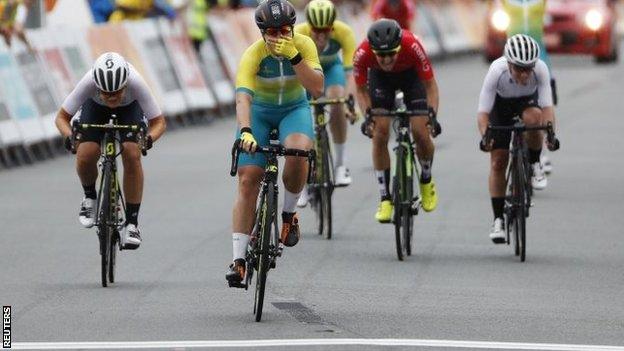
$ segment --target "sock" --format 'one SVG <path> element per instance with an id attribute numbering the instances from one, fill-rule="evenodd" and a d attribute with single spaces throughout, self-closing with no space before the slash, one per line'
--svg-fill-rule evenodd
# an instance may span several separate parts
<path id="1" fill-rule="evenodd" d="M 532 150 L 534 149 L 529 148 L 529 156 L 528 154 L 529 163 L 532 164 L 539 162 L 542 150 L 541 148 L 537 150 Z"/>
<path id="2" fill-rule="evenodd" d="M 377 179 L 381 198 L 382 201 L 389 200 L 390 200 L 389 182 L 390 174 L 390 169 L 386 169 L 388 170 L 375 170 L 375 175 Z"/>
<path id="3" fill-rule="evenodd" d="M 346 146 L 345 142 L 342 144 L 334 143 L 334 147 L 335 155 L 334 165 L 336 168 L 344 165 L 344 157 Z"/>
<path id="4" fill-rule="evenodd" d="M 94 184 L 86 186 L 84 184 L 83 187 L 84 193 L 86 198 L 91 199 L 95 199 L 97 198 L 97 194 L 95 186 L 95 184 Z"/>
<path id="5" fill-rule="evenodd" d="M 294 213 L 295 211 L 296 205 L 299 198 L 301 194 L 301 192 L 297 193 L 293 193 L 289 191 L 286 189 L 284 189 L 284 197 L 283 212 Z"/>
<path id="6" fill-rule="evenodd" d="M 126 225 L 129 224 L 134 224 L 136 227 L 138 224 L 138 216 L 141 203 L 138 204 L 126 203 L 126 214 L 125 212 L 126 220 Z"/>
<path id="7" fill-rule="evenodd" d="M 422 169 L 420 182 L 423 184 L 427 184 L 432 181 L 431 180 L 431 172 L 432 160 L 428 160 L 422 159 L 424 160 L 419 160 L 420 166 L 421 164 L 421 169 Z"/>
<path id="8" fill-rule="evenodd" d="M 504 210 L 505 198 L 506 197 L 492 197 L 491 199 L 494 216 L 494 219 L 498 218 L 503 219 Z"/>
<path id="9" fill-rule="evenodd" d="M 249 235 L 241 233 L 232 233 L 233 255 L 233 260 L 240 259 L 245 259 L 247 247 L 250 239 Z"/>

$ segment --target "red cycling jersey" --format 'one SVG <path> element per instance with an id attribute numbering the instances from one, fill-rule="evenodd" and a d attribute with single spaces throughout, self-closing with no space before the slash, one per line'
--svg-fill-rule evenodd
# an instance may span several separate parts
<path id="1" fill-rule="evenodd" d="M 430 80 L 435 76 L 429 59 L 419 39 L 413 34 L 405 29 L 402 32 L 401 48 L 398 54 L 397 60 L 390 72 L 402 72 L 411 68 L 415 70 L 418 76 L 422 80 Z M 368 76 L 368 69 L 381 69 L 367 39 L 365 39 L 359 46 L 354 56 L 354 68 L 353 70 L 356 83 L 359 87 L 367 84 Z"/>
<path id="2" fill-rule="evenodd" d="M 415 15 L 416 9 L 415 5 L 412 0 L 378 0 L 373 4 L 371 15 L 374 20 L 382 18 L 387 18 L 396 20 L 400 25 L 404 29 L 410 30 L 411 23 Z M 397 3 L 394 6 L 390 3 Z"/>

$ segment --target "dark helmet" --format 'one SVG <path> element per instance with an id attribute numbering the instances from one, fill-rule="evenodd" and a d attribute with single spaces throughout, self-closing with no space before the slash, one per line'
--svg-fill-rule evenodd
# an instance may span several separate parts
<path id="1" fill-rule="evenodd" d="M 396 48 L 401 44 L 402 30 L 397 21 L 389 19 L 379 19 L 372 24 L 368 31 L 367 36 L 369 42 L 372 49 L 381 51 L 392 50 Z"/>
<path id="2" fill-rule="evenodd" d="M 255 20 L 258 27 L 262 30 L 269 28 L 278 28 L 287 25 L 293 25 L 296 21 L 296 13 L 292 4 L 286 0 L 265 0 L 256 8 L 255 15 Z"/>

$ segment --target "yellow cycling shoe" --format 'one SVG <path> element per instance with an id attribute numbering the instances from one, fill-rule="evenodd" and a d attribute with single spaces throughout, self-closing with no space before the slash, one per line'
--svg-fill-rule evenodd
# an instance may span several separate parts
<path id="1" fill-rule="evenodd" d="M 435 184 L 433 180 L 426 184 L 420 183 L 420 191 L 422 198 L 422 207 L 426 212 L 430 212 L 434 210 L 437 206 L 438 199 Z"/>
<path id="2" fill-rule="evenodd" d="M 378 222 L 383 223 L 387 223 L 391 222 L 392 218 L 393 210 L 393 205 L 391 201 L 389 200 L 383 200 L 379 205 L 378 209 L 375 215 L 375 218 Z"/>

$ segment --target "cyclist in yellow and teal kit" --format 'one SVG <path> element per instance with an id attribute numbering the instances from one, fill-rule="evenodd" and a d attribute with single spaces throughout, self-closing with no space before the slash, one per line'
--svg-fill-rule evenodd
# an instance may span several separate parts
<path id="1" fill-rule="evenodd" d="M 269 143 L 269 132 L 277 127 L 281 144 L 288 148 L 312 149 L 314 134 L 312 116 L 306 90 L 315 98 L 322 95 L 324 79 L 316 48 L 310 37 L 295 33 L 293 27 L 297 17 L 294 8 L 287 0 L 266 0 L 256 8 L 255 21 L 262 33 L 262 38 L 250 46 L 241 57 L 236 80 L 236 113 L 239 129 L 237 135 L 245 152 L 253 153 L 258 145 L 266 147 Z M 255 216 L 255 206 L 266 161 L 264 155 L 242 153 L 239 160 L 238 183 L 238 193 L 233 211 L 233 262 L 226 274 L 226 281 L 239 284 L 245 275 L 245 255 Z M 280 240 L 284 246 L 293 246 L 299 241 L 299 227 L 295 209 L 298 198 L 306 183 L 308 168 L 307 159 L 287 157 L 283 171 L 284 193 L 282 219 L 283 223 Z"/>
<path id="2" fill-rule="evenodd" d="M 338 13 L 333 3 L 328 0 L 311 0 L 305 10 L 307 22 L 295 25 L 295 32 L 308 36 L 315 42 L 319 55 L 320 62 L 325 76 L 325 96 L 331 99 L 344 97 L 347 93 L 355 95 L 355 84 L 352 73 L 353 67 L 353 58 L 356 48 L 356 42 L 353 30 L 345 23 L 336 19 Z M 354 123 L 359 114 L 353 114 L 346 112 L 343 105 L 331 105 L 329 124 L 334 144 L 333 150 L 335 154 L 334 163 L 335 168 L 334 172 L 336 185 L 345 186 L 351 184 L 352 180 L 348 169 L 345 165 L 345 148 L 347 136 L 347 122 L 345 115 Z M 298 206 L 305 206 L 307 197 L 303 193 Z"/>

